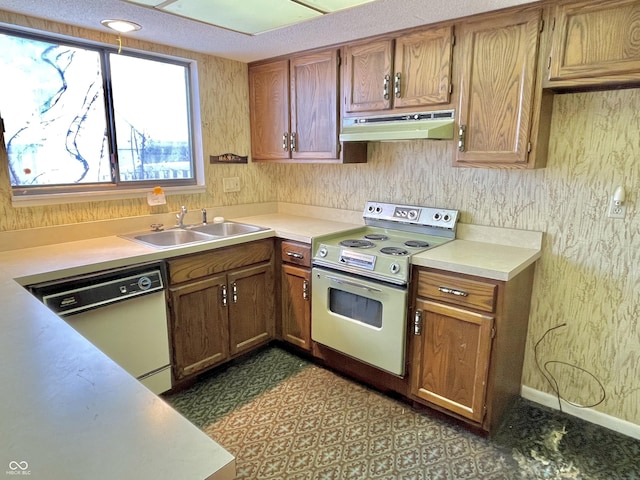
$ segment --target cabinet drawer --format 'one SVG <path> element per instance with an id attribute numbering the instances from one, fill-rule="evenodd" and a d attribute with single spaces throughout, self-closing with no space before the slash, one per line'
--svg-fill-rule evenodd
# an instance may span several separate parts
<path id="1" fill-rule="evenodd" d="M 302 266 L 311 267 L 311 246 L 307 244 L 290 241 L 282 241 L 281 248 L 281 258 L 283 263 L 290 263 Z"/>
<path id="2" fill-rule="evenodd" d="M 456 276 L 423 271 L 419 271 L 418 276 L 418 287 L 417 296 L 439 300 L 453 304 L 476 309 L 488 312 L 494 312 L 497 285 L 458 277 Z"/>
<path id="3" fill-rule="evenodd" d="M 168 260 L 169 280 L 172 285 L 197 279 L 245 266 L 271 260 L 274 251 L 273 240 L 266 239 L 249 243 L 226 247 L 210 251 Z"/>

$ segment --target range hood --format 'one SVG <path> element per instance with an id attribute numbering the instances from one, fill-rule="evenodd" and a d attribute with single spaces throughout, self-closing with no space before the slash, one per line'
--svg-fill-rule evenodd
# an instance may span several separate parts
<path id="1" fill-rule="evenodd" d="M 452 139 L 454 132 L 454 110 L 445 110 L 429 112 L 393 115 L 343 118 L 340 136 L 340 142 L 359 141 L 397 141 L 417 139 Z"/>

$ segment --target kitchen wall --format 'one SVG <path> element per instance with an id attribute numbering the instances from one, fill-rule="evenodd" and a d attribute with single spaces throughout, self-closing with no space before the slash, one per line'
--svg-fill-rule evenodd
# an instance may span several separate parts
<path id="1" fill-rule="evenodd" d="M 459 208 L 464 223 L 545 231 L 542 259 L 537 264 L 523 383 L 537 390 L 552 392 L 535 365 L 533 346 L 549 328 L 566 322 L 568 326 L 552 331 L 539 346 L 540 362 L 555 360 L 574 364 L 594 375 L 605 387 L 607 398 L 595 410 L 640 425 L 640 266 L 640 220 L 637 207 L 640 182 L 640 89 L 559 95 L 555 97 L 548 167 L 534 171 L 483 169 L 459 169 L 451 167 L 454 142 L 426 141 L 369 144 L 369 163 L 358 165 L 206 165 L 207 194 L 169 196 L 165 211 L 177 211 L 182 203 L 194 207 L 278 201 L 360 210 L 369 199 Z M 198 60 L 204 149 L 206 156 L 229 152 L 245 155 L 250 151 L 246 64 L 126 39 L 125 46 L 192 58 Z M 5 147 L 0 147 L 0 231 L 157 213 L 141 199 L 28 208 L 11 207 Z M 563 396 L 574 403 L 595 404 L 601 395 L 597 384 L 587 373 L 556 363 L 549 366 L 559 383 Z M 0 21 L 106 42 L 115 42 L 114 35 L 69 27 L 0 11 Z M 615 220 L 605 217 L 609 199 L 618 184 L 624 185 L 627 192 L 627 219 Z M 222 177 L 239 175 L 243 189 L 237 193 L 222 193 Z"/>
<path id="2" fill-rule="evenodd" d="M 293 165 L 274 166 L 274 173 L 279 179 L 279 199 L 291 202 L 360 210 L 369 199 L 461 209 L 461 222 L 545 232 L 542 257 L 537 265 L 523 381 L 525 385 L 546 392 L 552 392 L 536 366 L 532 348 L 548 328 L 567 322 L 567 326 L 550 333 L 539 346 L 540 362 L 561 361 L 576 365 L 592 374 L 605 386 L 606 398 L 595 410 L 640 425 L 640 219 L 637 193 L 640 188 L 640 89 L 629 89 L 592 93 L 555 95 L 548 163 L 546 168 L 534 171 L 487 169 L 459 169 L 451 167 L 454 142 L 423 141 L 371 144 L 368 164 L 335 166 Z M 598 383 L 587 373 L 554 362 L 549 368 L 558 381 L 563 397 L 575 403 L 589 405 L 597 402 L 602 394 Z M 617 185 L 624 185 L 627 193 L 627 213 L 624 221 L 606 217 L 609 200 Z"/>
<path id="3" fill-rule="evenodd" d="M 167 206 L 149 207 L 144 198 L 73 204 L 12 208 L 7 165 L 8 161 L 4 143 L 0 141 L 0 232 L 44 226 L 57 225 L 176 211 L 183 205 L 196 209 L 204 206 L 231 205 L 275 200 L 277 195 L 273 177 L 265 177 L 259 167 L 254 165 L 209 165 L 208 156 L 232 152 L 241 155 L 250 155 L 250 145 L 247 64 L 135 40 L 135 35 L 123 37 L 124 47 L 193 59 L 198 62 L 198 71 L 205 171 L 207 189 L 206 193 L 193 195 L 171 195 L 167 197 Z M 78 28 L 6 12 L 0 10 L 0 22 L 32 28 L 116 45 L 118 39 L 114 34 Z M 244 187 L 240 192 L 222 193 L 222 177 L 240 176 Z"/>

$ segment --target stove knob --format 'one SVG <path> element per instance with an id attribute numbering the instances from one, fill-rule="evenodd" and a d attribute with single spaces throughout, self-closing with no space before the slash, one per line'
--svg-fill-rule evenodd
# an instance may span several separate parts
<path id="1" fill-rule="evenodd" d="M 396 274 L 400 272 L 400 266 L 398 263 L 394 262 L 390 265 L 389 269 L 392 274 Z"/>
<path id="2" fill-rule="evenodd" d="M 318 255 L 321 257 L 326 257 L 328 253 L 327 249 L 324 247 L 320 247 L 320 249 L 318 251 Z"/>
<path id="3" fill-rule="evenodd" d="M 412 220 L 416 219 L 418 215 L 418 212 L 415 210 L 409 210 L 408 214 L 408 218 Z"/>

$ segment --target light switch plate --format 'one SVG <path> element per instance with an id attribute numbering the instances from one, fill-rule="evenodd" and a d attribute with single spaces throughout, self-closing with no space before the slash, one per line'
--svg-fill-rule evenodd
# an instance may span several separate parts
<path id="1" fill-rule="evenodd" d="M 225 177 L 227 178 L 223 178 L 223 192 L 236 192 L 240 191 L 240 184 L 239 177 Z"/>

